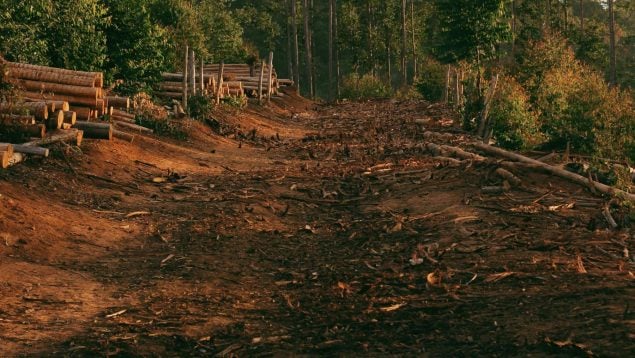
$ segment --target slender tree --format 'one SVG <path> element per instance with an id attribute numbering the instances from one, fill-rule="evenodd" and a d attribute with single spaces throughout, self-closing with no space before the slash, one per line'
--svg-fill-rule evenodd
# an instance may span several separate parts
<path id="1" fill-rule="evenodd" d="M 615 86 L 617 84 L 616 67 L 616 46 L 615 21 L 614 0 L 608 0 L 609 24 L 609 38 L 610 42 L 609 53 L 609 82 L 611 86 Z"/>
<path id="2" fill-rule="evenodd" d="M 406 12 L 407 5 L 406 0 L 402 0 L 401 11 L 402 38 L 401 41 L 401 55 L 402 77 L 402 85 L 403 87 L 407 86 L 408 82 L 407 61 L 407 32 L 406 28 L 407 16 L 407 10 Z"/>
<path id="3" fill-rule="evenodd" d="M 300 78 L 299 43 L 298 39 L 297 18 L 297 5 L 296 0 L 291 0 L 291 27 L 293 42 L 293 54 L 294 82 L 298 95 L 300 92 Z"/>
<path id="4" fill-rule="evenodd" d="M 306 68 L 306 72 L 310 97 L 314 99 L 313 75 L 312 77 L 313 70 L 312 55 L 311 34 L 310 29 L 310 25 L 309 0 L 303 0 L 303 8 L 304 28 L 305 50 Z"/>
<path id="5" fill-rule="evenodd" d="M 415 17 L 415 13 L 414 0 L 411 0 L 410 4 L 411 6 L 411 31 L 412 35 L 413 67 L 413 81 L 416 81 L 418 76 L 418 59 L 416 41 L 416 32 Z"/>
<path id="6" fill-rule="evenodd" d="M 328 95 L 329 101 L 333 101 L 333 87 L 334 65 L 334 4 L 334 0 L 329 0 L 329 35 L 328 43 L 329 47 L 328 70 Z"/>

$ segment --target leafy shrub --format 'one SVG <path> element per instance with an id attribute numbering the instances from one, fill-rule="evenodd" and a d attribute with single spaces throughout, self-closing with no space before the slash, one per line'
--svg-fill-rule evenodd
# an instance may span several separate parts
<path id="1" fill-rule="evenodd" d="M 427 100 L 432 101 L 441 101 L 444 95 L 447 72 L 447 67 L 438 62 L 430 60 L 423 63 L 421 66 L 420 78 L 416 84 L 417 91 Z"/>
<path id="2" fill-rule="evenodd" d="M 187 139 L 188 135 L 186 130 L 183 126 L 183 122 L 167 119 L 160 119 L 152 118 L 144 116 L 136 116 L 136 122 L 137 124 L 153 130 L 156 134 L 161 135 L 179 140 L 183 140 Z"/>
<path id="3" fill-rule="evenodd" d="M 532 111 L 528 95 L 519 83 L 513 77 L 505 76 L 498 81 L 498 90 L 493 100 L 490 112 L 490 119 L 493 125 L 494 135 L 498 145 L 505 148 L 517 150 L 520 149 L 529 149 L 539 144 L 545 138 L 540 131 L 540 124 L 538 116 Z"/>
<path id="4" fill-rule="evenodd" d="M 385 98 L 391 96 L 391 90 L 387 84 L 383 82 L 378 78 L 369 74 L 360 77 L 358 74 L 352 74 L 344 78 L 341 90 L 341 97 L 346 99 L 357 100 L 380 98 Z"/>
<path id="5" fill-rule="evenodd" d="M 212 98 L 202 95 L 196 95 L 188 98 L 188 110 L 190 117 L 196 119 L 200 120 L 204 120 L 212 110 L 214 106 Z"/>

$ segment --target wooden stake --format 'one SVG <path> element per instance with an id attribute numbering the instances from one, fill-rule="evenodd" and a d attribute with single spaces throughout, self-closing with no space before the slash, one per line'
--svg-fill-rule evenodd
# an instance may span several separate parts
<path id="1" fill-rule="evenodd" d="M 269 70 L 268 81 L 267 102 L 269 103 L 271 100 L 273 80 L 273 58 L 274 54 L 272 50 L 269 55 Z"/>
<path id="2" fill-rule="evenodd" d="M 184 57 L 183 68 L 182 85 L 183 83 L 182 96 L 182 103 L 185 110 L 187 111 L 188 107 L 188 70 L 189 50 L 189 46 L 187 45 L 186 44 L 184 53 L 185 53 Z"/>

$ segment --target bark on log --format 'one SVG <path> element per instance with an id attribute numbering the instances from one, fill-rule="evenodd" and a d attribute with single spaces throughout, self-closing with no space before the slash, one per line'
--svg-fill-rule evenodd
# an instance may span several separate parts
<path id="1" fill-rule="evenodd" d="M 29 146 L 20 144 L 20 145 L 17 144 L 13 146 L 16 153 L 28 154 L 41 156 L 46 157 L 50 156 L 49 155 L 49 150 L 50 149 L 36 146 Z"/>
<path id="2" fill-rule="evenodd" d="M 153 133 L 153 130 L 148 128 L 131 123 L 126 122 L 122 121 L 114 121 L 115 124 L 119 126 L 144 133 L 149 133 L 149 134 Z"/>
<path id="3" fill-rule="evenodd" d="M 45 102 L 55 110 L 52 111 L 59 110 L 68 111 L 70 110 L 70 106 L 68 102 L 64 101 L 47 101 Z"/>
<path id="4" fill-rule="evenodd" d="M 99 72 L 94 72 L 78 71 L 45 66 L 34 65 L 30 64 L 11 62 L 7 62 L 7 66 L 10 70 L 18 68 L 23 69 L 42 72 L 47 72 L 66 75 L 91 78 L 95 80 L 94 87 L 103 87 L 103 73 Z"/>
<path id="5" fill-rule="evenodd" d="M 110 106 L 114 107 L 116 109 L 122 109 L 126 111 L 129 110 L 130 106 L 130 99 L 129 97 L 107 96 L 106 99 L 108 101 L 109 105 Z"/>
<path id="6" fill-rule="evenodd" d="M 93 117 L 92 110 L 91 108 L 85 107 L 72 106 L 71 108 L 76 114 L 76 119 L 79 120 L 87 121 Z"/>
<path id="7" fill-rule="evenodd" d="M 30 125 L 35 124 L 35 120 L 34 116 L 28 115 L 1 114 L 0 115 L 0 123 L 7 125 Z"/>
<path id="8" fill-rule="evenodd" d="M 48 92 L 56 94 L 80 97 L 93 97 L 97 99 L 101 96 L 101 88 L 89 87 L 76 86 L 64 84 L 17 79 L 9 79 L 9 82 L 22 89 L 33 92 L 42 92 L 46 93 Z"/>
<path id="9" fill-rule="evenodd" d="M 133 120 L 135 119 L 135 115 L 127 112 L 115 109 L 112 114 L 114 116 L 128 118 Z"/>
<path id="10" fill-rule="evenodd" d="M 505 150 L 481 143 L 474 143 L 473 146 L 477 149 L 490 154 L 527 164 L 553 175 L 569 180 L 580 185 L 590 187 L 602 193 L 610 195 L 619 195 L 631 201 L 635 201 L 635 194 L 628 193 L 622 190 L 597 182 L 591 180 L 580 175 L 552 166 L 531 158 L 515 153 L 509 152 Z"/>
<path id="11" fill-rule="evenodd" d="M 113 129 L 111 123 L 95 123 L 91 122 L 77 121 L 73 128 L 82 130 L 85 138 L 93 139 L 97 139 L 112 140 L 113 133 Z"/>
<path id="12" fill-rule="evenodd" d="M 515 187 L 520 186 L 522 182 L 520 178 L 519 178 L 508 170 L 502 168 L 498 168 L 495 172 L 497 175 L 506 180 L 507 180 L 510 185 Z"/>
<path id="13" fill-rule="evenodd" d="M 96 87 L 99 82 L 96 78 L 90 77 L 70 75 L 43 71 L 35 71 L 27 69 L 14 68 L 9 70 L 8 77 L 13 78 L 28 80 L 62 84 L 67 85 L 87 87 Z"/>
<path id="14" fill-rule="evenodd" d="M 135 119 L 127 117 L 121 117 L 117 115 L 113 115 L 109 118 L 113 121 L 121 121 L 134 124 L 136 123 Z"/>
<path id="15" fill-rule="evenodd" d="M 31 141 L 23 144 L 24 146 L 28 146 L 33 147 L 46 145 L 55 143 L 59 142 L 72 141 L 78 146 L 80 146 L 83 138 L 83 131 L 76 129 L 71 129 L 66 131 L 58 130 L 43 138 Z"/>
<path id="16" fill-rule="evenodd" d="M 0 114 L 30 115 L 34 116 L 38 120 L 43 121 L 47 119 L 49 112 L 46 103 L 40 102 L 27 102 L 13 105 L 5 104 L 0 104 Z"/>
<path id="17" fill-rule="evenodd" d="M 123 140 L 132 144 L 135 138 L 135 135 L 127 133 L 123 131 L 117 130 L 113 130 L 113 137 L 118 139 Z"/>
<path id="18" fill-rule="evenodd" d="M 93 98 L 85 97 L 80 97 L 72 96 L 57 94 L 44 94 L 36 92 L 30 92 L 26 91 L 21 94 L 26 98 L 33 99 L 39 101 L 63 101 L 67 102 L 71 105 L 87 106 L 93 108 L 97 108 L 97 99 Z"/>

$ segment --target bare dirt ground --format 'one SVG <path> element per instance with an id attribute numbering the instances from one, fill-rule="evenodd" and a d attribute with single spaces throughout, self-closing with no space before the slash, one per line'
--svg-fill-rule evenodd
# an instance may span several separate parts
<path id="1" fill-rule="evenodd" d="M 60 147 L 47 161 L 34 160 L 0 173 L 0 356 L 266 356 L 275 355 L 412 356 L 630 356 L 635 350 L 635 278 L 633 238 L 625 211 L 613 211 L 623 229 L 611 232 L 600 212 L 607 201 L 561 179 L 523 172 L 524 186 L 499 195 L 482 194 L 481 187 L 500 184 L 494 163 L 449 165 L 423 151 L 423 139 L 414 119 L 432 119 L 429 128 L 442 132 L 450 114 L 440 106 L 421 102 L 377 102 L 320 107 L 289 95 L 266 110 L 252 107 L 242 114 L 220 116 L 219 122 L 235 131 L 220 136 L 203 124 L 193 124 L 191 140 L 183 143 L 149 136 L 129 143 L 86 142 L 81 151 Z M 457 144 L 466 139 L 455 131 L 450 142 Z"/>

